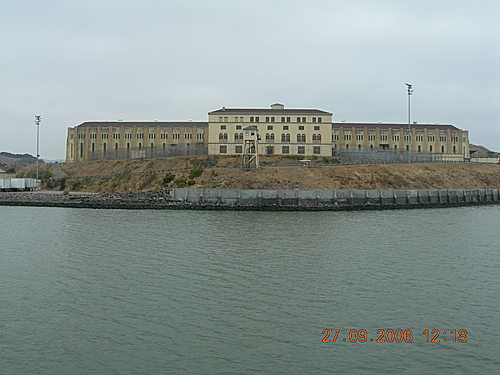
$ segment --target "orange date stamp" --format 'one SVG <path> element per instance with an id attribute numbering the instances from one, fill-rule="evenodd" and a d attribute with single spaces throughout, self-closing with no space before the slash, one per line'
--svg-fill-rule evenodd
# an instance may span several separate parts
<path id="1" fill-rule="evenodd" d="M 323 337 L 322 342 L 327 343 L 343 342 L 358 343 L 372 342 L 381 343 L 409 343 L 414 342 L 414 339 L 419 338 L 418 341 L 430 343 L 450 342 L 467 343 L 469 331 L 463 329 L 442 330 L 436 329 L 427 329 L 414 333 L 414 329 L 377 329 L 376 334 L 370 335 L 366 329 L 352 329 L 348 330 L 334 329 L 323 329 L 322 333 Z"/>

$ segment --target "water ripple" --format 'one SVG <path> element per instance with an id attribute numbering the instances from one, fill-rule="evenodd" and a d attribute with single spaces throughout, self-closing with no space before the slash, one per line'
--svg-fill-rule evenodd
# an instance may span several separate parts
<path id="1" fill-rule="evenodd" d="M 326 374 L 334 370 L 340 373 L 482 373 L 495 373 L 499 366 L 498 351 L 500 320 L 498 277 L 500 240 L 498 233 L 500 206 L 441 209 L 358 212 L 229 212 L 143 211 L 2 207 L 0 233 L 0 362 L 3 372 L 19 374 L 89 373 Z M 373 338 L 378 328 L 414 329 L 414 343 L 321 343 L 323 329 L 366 329 Z M 443 330 L 468 329 L 468 343 L 425 343 L 422 330 L 437 328 Z"/>

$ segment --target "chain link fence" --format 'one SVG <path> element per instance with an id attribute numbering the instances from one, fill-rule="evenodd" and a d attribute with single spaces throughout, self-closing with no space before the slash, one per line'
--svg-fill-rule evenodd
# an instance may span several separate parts
<path id="1" fill-rule="evenodd" d="M 384 150 L 368 151 L 350 151 L 344 150 L 342 151 L 334 151 L 332 155 L 341 158 L 343 164 L 345 163 L 349 164 L 354 163 L 364 164 L 377 163 L 418 163 L 441 162 L 453 161 L 448 154 L 424 153 L 411 153 L 403 151 Z M 455 161 L 463 161 L 457 154 Z"/>
<path id="2" fill-rule="evenodd" d="M 208 155 L 208 146 L 205 144 L 195 144 L 193 145 L 168 145 L 164 148 L 150 147 L 149 148 L 137 149 L 115 148 L 100 152 L 94 151 L 95 152 L 90 151 L 86 160 L 115 160 L 138 159 L 142 160 L 146 159 L 150 159 L 179 156 L 193 156 Z"/>

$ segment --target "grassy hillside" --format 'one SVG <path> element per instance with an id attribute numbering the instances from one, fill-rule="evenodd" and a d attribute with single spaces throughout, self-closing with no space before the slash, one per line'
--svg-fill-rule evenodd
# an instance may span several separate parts
<path id="1" fill-rule="evenodd" d="M 500 165 L 450 164 L 404 164 L 382 165 L 339 165 L 316 167 L 305 167 L 297 165 L 297 160 L 289 159 L 263 158 L 263 169 L 252 171 L 239 171 L 237 157 L 185 157 L 150 160 L 97 161 L 93 162 L 56 164 L 46 165 L 47 170 L 43 170 L 44 181 L 49 188 L 77 191 L 102 192 L 125 192 L 151 190 L 173 187 L 218 188 L 291 189 L 383 189 L 500 188 Z M 279 167 L 272 163 L 295 164 L 295 166 Z M 27 176 L 33 173 L 32 169 L 26 169 L 23 174 Z M 211 167 L 206 169 L 196 170 L 201 166 Z M 323 163 L 323 159 L 317 159 L 316 163 Z"/>
<path id="2" fill-rule="evenodd" d="M 7 152 L 0 152 L 0 166 L 19 167 L 24 167 L 36 163 L 36 157 L 28 154 L 14 154 Z"/>

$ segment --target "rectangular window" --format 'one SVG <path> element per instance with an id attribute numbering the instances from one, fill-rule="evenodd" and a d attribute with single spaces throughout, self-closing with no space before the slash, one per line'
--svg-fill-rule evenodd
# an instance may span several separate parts
<path id="1" fill-rule="evenodd" d="M 284 127 L 283 125 L 283 130 L 289 130 L 289 126 L 285 125 Z"/>
<path id="2" fill-rule="evenodd" d="M 302 122 L 306 122 L 306 117 L 302 117 Z"/>
<path id="3" fill-rule="evenodd" d="M 289 146 L 282 146 L 282 154 L 289 154 Z"/>
<path id="4" fill-rule="evenodd" d="M 322 122 L 322 118 L 320 117 L 318 117 L 318 122 L 321 123 Z"/>
<path id="5" fill-rule="evenodd" d="M 320 154 L 321 147 L 319 146 L 314 146 L 313 149 L 313 154 Z"/>
<path id="6" fill-rule="evenodd" d="M 221 115 L 219 118 L 219 122 L 222 122 L 223 121 L 223 117 Z"/>
<path id="7" fill-rule="evenodd" d="M 314 126 L 314 130 L 320 130 L 320 126 Z"/>
<path id="8" fill-rule="evenodd" d="M 269 122 L 269 120 L 270 122 L 269 117 L 264 118 L 267 119 L 264 121 Z"/>
<path id="9" fill-rule="evenodd" d="M 224 122 L 228 122 L 228 117 L 226 117 L 228 116 L 224 117 Z"/>
<path id="10" fill-rule="evenodd" d="M 237 125 L 236 128 L 237 130 L 241 130 L 242 126 L 241 125 Z"/>
<path id="11" fill-rule="evenodd" d="M 273 126 L 272 125 L 268 125 L 267 128 L 267 130 L 273 130 Z"/>
<path id="12" fill-rule="evenodd" d="M 221 125 L 220 128 L 221 129 L 223 130 L 226 129 L 226 125 Z"/>
<path id="13" fill-rule="evenodd" d="M 220 153 L 227 153 L 227 146 L 223 145 L 225 146 L 220 146 Z"/>
<path id="14" fill-rule="evenodd" d="M 235 146 L 235 153 L 242 153 L 242 146 Z"/>
<path id="15" fill-rule="evenodd" d="M 297 122 L 301 122 L 301 118 L 299 117 L 297 117 Z"/>
<path id="16" fill-rule="evenodd" d="M 281 117 L 281 122 L 285 122 L 285 117 Z"/>
<path id="17" fill-rule="evenodd" d="M 316 117 L 312 117 L 312 122 L 315 123 L 316 123 Z"/>
<path id="18" fill-rule="evenodd" d="M 299 130 L 304 130 L 304 126 L 299 126 Z"/>
<path id="19" fill-rule="evenodd" d="M 287 117 L 286 120 L 286 122 L 291 122 L 291 118 L 289 117 Z"/>
<path id="20" fill-rule="evenodd" d="M 274 146 L 267 146 L 266 149 L 266 154 L 269 155 L 273 155 L 274 153 Z"/>
<path id="21" fill-rule="evenodd" d="M 298 146 L 298 154 L 305 154 L 305 146 Z"/>
<path id="22" fill-rule="evenodd" d="M 254 122 L 254 117 L 250 117 L 250 122 Z"/>
<path id="23" fill-rule="evenodd" d="M 255 122 L 259 122 L 259 117 L 257 117 L 259 116 L 255 117 Z"/>
<path id="24" fill-rule="evenodd" d="M 244 117 L 240 117 L 240 122 L 244 122 Z"/>
<path id="25" fill-rule="evenodd" d="M 275 122 L 275 117 L 271 117 L 271 122 Z"/>

